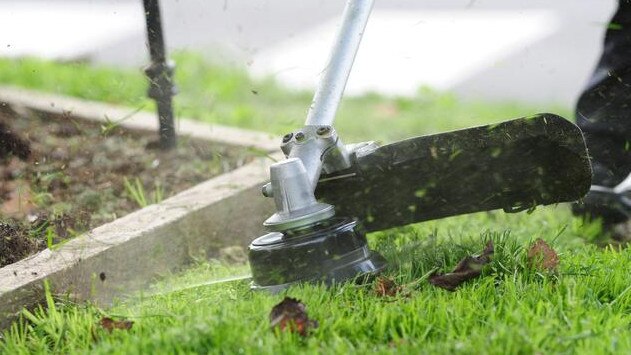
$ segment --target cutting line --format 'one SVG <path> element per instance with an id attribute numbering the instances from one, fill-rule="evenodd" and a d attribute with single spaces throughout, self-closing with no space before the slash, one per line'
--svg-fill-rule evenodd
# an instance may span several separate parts
<path id="1" fill-rule="evenodd" d="M 345 174 L 331 177 L 323 178 L 319 180 L 319 182 L 323 182 L 335 180 L 351 177 L 353 177 L 357 174 L 355 173 L 348 173 L 350 174 Z"/>
<path id="2" fill-rule="evenodd" d="M 141 295 L 144 297 L 150 297 L 168 294 L 181 291 L 189 290 L 202 287 L 228 283 L 250 279 L 252 277 L 250 273 L 245 275 L 235 276 L 219 279 L 204 282 L 177 288 L 168 289 L 163 291 L 146 294 Z"/>

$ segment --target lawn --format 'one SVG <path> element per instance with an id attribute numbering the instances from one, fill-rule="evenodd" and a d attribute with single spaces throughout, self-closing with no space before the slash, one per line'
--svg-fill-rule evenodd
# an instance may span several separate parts
<path id="1" fill-rule="evenodd" d="M 193 118 L 208 122 L 266 131 L 280 135 L 296 129 L 303 125 L 313 93 L 304 91 L 288 90 L 275 83 L 273 77 L 262 79 L 252 79 L 240 70 L 210 64 L 200 56 L 186 52 L 173 55 L 177 64 L 175 80 L 180 92 L 175 98 L 176 116 Z M 420 88 L 417 95 L 411 98 L 395 97 L 384 97 L 377 94 L 368 94 L 358 97 L 343 99 L 335 125 L 346 141 L 369 140 L 390 141 L 421 134 L 438 132 L 476 125 L 491 123 L 541 112 L 553 112 L 566 117 L 570 117 L 570 110 L 553 104 L 534 107 L 513 102 L 488 103 L 484 102 L 460 102 L 454 95 L 434 91 L 428 88 Z M 0 58 L 0 84 L 17 86 L 90 99 L 126 105 L 135 108 L 153 110 L 153 103 L 146 98 L 147 81 L 141 70 L 109 68 L 105 67 L 95 68 L 83 63 L 55 63 L 35 59 L 13 60 Z"/>
<path id="2" fill-rule="evenodd" d="M 631 250 L 612 246 L 601 247 L 600 225 L 573 218 L 566 205 L 544 207 L 527 214 L 481 213 L 433 221 L 369 235 L 370 244 L 391 262 L 386 274 L 404 288 L 402 292 L 390 298 L 375 293 L 375 281 L 362 285 L 348 283 L 329 288 L 317 285 L 298 285 L 279 295 L 249 291 L 247 280 L 202 285 L 211 281 L 248 273 L 247 265 L 230 265 L 214 260 L 200 262 L 182 274 L 166 276 L 149 290 L 106 309 L 71 303 L 59 295 L 49 295 L 47 308 L 24 313 L 23 322 L 14 324 L 0 339 L 0 352 L 11 354 L 40 352 L 81 353 L 357 353 L 631 353 Z M 210 65 L 192 54 L 179 54 L 177 82 L 182 93 L 176 98 L 178 115 L 213 122 L 282 133 L 300 126 L 311 94 L 284 89 L 270 79 L 255 80 L 238 71 Z M 535 107 L 513 103 L 461 102 L 451 95 L 422 89 L 415 98 L 383 97 L 375 94 L 344 100 L 336 125 L 345 138 L 387 140 L 487 123 L 549 110 L 567 117 L 569 110 L 551 106 Z M 0 60 L 0 82 L 151 109 L 144 96 L 145 80 L 139 72 L 28 60 L 17 62 Z M 449 272 L 464 256 L 479 253 L 490 238 L 496 247 L 491 263 L 484 267 L 482 275 L 451 293 L 427 283 L 427 275 L 435 270 Z M 320 324 L 306 336 L 270 329 L 269 311 L 287 295 L 299 299 L 306 305 L 309 316 Z M 545 240 L 558 252 L 560 263 L 556 271 L 541 271 L 530 264 L 526 252 L 537 237 Z M 104 316 L 133 321 L 132 329 L 107 332 L 98 323 Z"/>

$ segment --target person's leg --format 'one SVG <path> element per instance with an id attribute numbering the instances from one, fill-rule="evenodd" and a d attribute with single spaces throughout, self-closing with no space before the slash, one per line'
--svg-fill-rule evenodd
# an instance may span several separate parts
<path id="1" fill-rule="evenodd" d="M 577 123 L 584 132 L 594 171 L 593 184 L 608 187 L 616 186 L 631 173 L 631 0 L 619 0 L 619 6 L 609 25 L 606 33 L 603 54 L 587 87 L 578 100 L 576 114 Z M 590 195 L 586 197 L 585 208 L 574 208 L 577 213 L 590 213 L 603 218 L 606 222 L 615 223 L 624 222 L 625 216 L 608 210 L 607 206 L 597 206 L 599 202 Z"/>

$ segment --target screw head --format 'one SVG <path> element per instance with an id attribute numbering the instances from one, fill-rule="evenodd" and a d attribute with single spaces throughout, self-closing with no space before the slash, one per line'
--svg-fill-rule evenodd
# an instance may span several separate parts
<path id="1" fill-rule="evenodd" d="M 283 143 L 287 143 L 288 142 L 292 139 L 293 135 L 293 133 L 289 133 L 285 135 L 284 134 L 282 141 Z"/>
<path id="2" fill-rule="evenodd" d="M 300 132 L 296 133 L 295 137 L 298 142 L 299 140 L 299 142 L 304 140 L 305 138 L 305 134 L 303 132 Z"/>
<path id="3" fill-rule="evenodd" d="M 323 127 L 319 127 L 316 131 L 316 134 L 319 135 L 323 135 L 327 134 L 331 131 L 331 127 L 329 126 L 321 126 Z"/>

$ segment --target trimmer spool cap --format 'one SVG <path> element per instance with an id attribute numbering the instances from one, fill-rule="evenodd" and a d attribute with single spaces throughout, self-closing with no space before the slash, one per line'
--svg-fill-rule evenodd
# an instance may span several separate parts
<path id="1" fill-rule="evenodd" d="M 365 233 L 356 220 L 349 218 L 334 217 L 304 228 L 282 232 L 272 232 L 255 239 L 249 247 L 249 260 L 253 278 L 252 289 L 263 289 L 273 292 L 277 292 L 299 282 L 322 282 L 328 285 L 363 276 L 371 275 L 379 272 L 385 268 L 386 262 L 382 256 L 375 252 L 368 249 Z"/>

